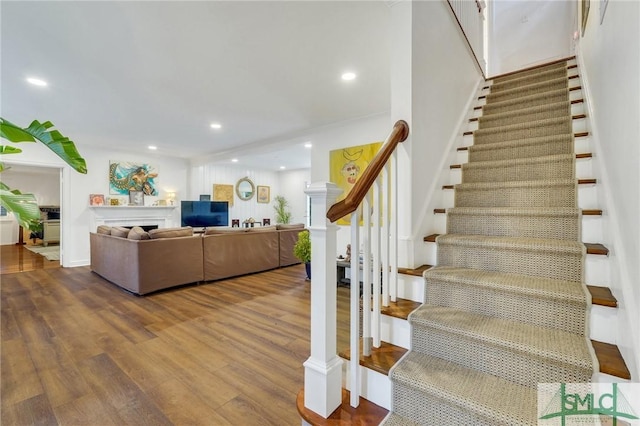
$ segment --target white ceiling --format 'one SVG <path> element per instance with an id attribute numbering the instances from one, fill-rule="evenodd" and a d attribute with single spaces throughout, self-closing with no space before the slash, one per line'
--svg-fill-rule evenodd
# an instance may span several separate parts
<path id="1" fill-rule="evenodd" d="M 389 40 L 390 9 L 383 1 L 305 1 L 273 2 L 168 1 L 106 2 L 82 1 L 61 2 L 1 1 L 1 115 L 10 121 L 26 126 L 33 119 L 50 120 L 79 146 L 91 145 L 146 153 L 150 144 L 158 146 L 158 154 L 228 163 L 233 156 L 240 159 L 238 165 L 276 170 L 283 164 L 289 169 L 310 167 L 309 150 L 303 149 L 305 131 L 337 122 L 387 111 L 390 105 Z M 24 82 L 29 76 L 36 76 L 50 83 L 43 89 Z M 358 73 L 356 81 L 344 82 L 339 76 L 348 70 Z M 208 126 L 213 122 L 222 123 L 222 130 L 213 130 Z"/>

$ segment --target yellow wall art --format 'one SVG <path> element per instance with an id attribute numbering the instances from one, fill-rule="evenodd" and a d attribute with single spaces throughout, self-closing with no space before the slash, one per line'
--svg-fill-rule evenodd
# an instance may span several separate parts
<path id="1" fill-rule="evenodd" d="M 330 181 L 334 183 L 344 191 L 339 197 L 338 202 L 346 197 L 377 153 L 382 145 L 382 142 L 375 142 L 369 144 L 356 146 L 330 151 Z M 339 225 L 350 225 L 350 214 L 335 222 Z"/>

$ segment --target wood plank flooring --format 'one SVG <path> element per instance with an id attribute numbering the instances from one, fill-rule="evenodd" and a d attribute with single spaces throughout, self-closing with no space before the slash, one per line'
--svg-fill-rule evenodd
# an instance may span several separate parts
<path id="1" fill-rule="evenodd" d="M 59 268 L 61 263 L 57 260 L 53 261 L 48 260 L 43 256 L 25 249 L 26 245 L 12 245 L 0 245 L 0 274 L 29 271 L 40 269 Z M 30 245 L 30 240 L 27 244 Z"/>
<path id="2" fill-rule="evenodd" d="M 296 395 L 303 386 L 303 363 L 309 356 L 309 285 L 302 264 L 263 273 L 195 286 L 190 286 L 141 297 L 134 296 L 109 283 L 90 271 L 88 267 L 46 269 L 2 275 L 1 296 L 1 425 L 63 424 L 102 425 L 290 425 L 301 424 L 296 407 Z"/>

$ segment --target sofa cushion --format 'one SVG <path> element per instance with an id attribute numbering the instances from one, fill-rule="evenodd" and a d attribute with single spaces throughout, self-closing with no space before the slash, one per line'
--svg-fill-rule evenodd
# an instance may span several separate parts
<path id="1" fill-rule="evenodd" d="M 111 228 L 111 233 L 110 235 L 117 237 L 123 238 L 127 238 L 130 230 L 127 228 L 119 226 L 116 226 Z"/>
<path id="2" fill-rule="evenodd" d="M 189 236 L 193 236 L 193 228 L 189 227 L 184 227 L 180 228 L 162 228 L 154 229 L 149 231 L 149 235 L 151 239 L 170 238 L 184 237 Z"/>
<path id="3" fill-rule="evenodd" d="M 149 233 L 145 231 L 144 230 L 144 229 L 138 226 L 134 226 L 129 232 L 127 237 L 128 239 L 137 240 L 146 240 L 150 239 Z"/>
<path id="4" fill-rule="evenodd" d="M 298 229 L 304 229 L 305 225 L 306 224 L 300 223 L 296 223 L 298 224 L 278 224 L 276 225 L 278 230 Z"/>
<path id="5" fill-rule="evenodd" d="M 98 234 L 111 235 L 111 227 L 106 225 L 99 225 L 97 228 L 97 232 Z"/>
<path id="6" fill-rule="evenodd" d="M 205 230 L 204 236 L 205 235 L 228 234 L 233 233 L 244 233 L 248 232 L 249 228 L 227 227 L 208 227 Z"/>
<path id="7" fill-rule="evenodd" d="M 265 226 L 249 228 L 249 232 L 273 232 L 277 230 L 277 228 L 274 224 L 273 226 Z"/>

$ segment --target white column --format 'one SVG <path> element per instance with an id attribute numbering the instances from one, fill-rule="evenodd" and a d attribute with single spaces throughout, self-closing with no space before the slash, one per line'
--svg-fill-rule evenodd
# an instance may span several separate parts
<path id="1" fill-rule="evenodd" d="M 342 380 L 342 360 L 337 356 L 336 343 L 336 323 L 337 319 L 336 306 L 337 301 L 336 282 L 337 227 L 326 218 L 326 213 L 342 192 L 335 184 L 327 182 L 311 184 L 304 192 L 311 198 L 311 226 L 309 226 L 312 251 L 311 268 L 312 272 L 311 289 L 311 345 L 310 356 L 305 363 L 304 404 L 306 408 L 326 418 L 341 404 Z M 357 257 L 357 247 L 355 252 Z"/>

